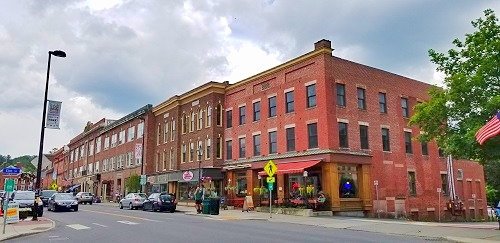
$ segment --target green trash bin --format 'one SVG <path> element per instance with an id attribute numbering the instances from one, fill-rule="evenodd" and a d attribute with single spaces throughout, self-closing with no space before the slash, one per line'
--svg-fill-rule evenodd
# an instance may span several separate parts
<path id="1" fill-rule="evenodd" d="M 213 215 L 219 215 L 220 199 L 218 198 L 211 198 L 210 201 L 210 214 Z"/>
<path id="2" fill-rule="evenodd" d="M 210 214 L 210 199 L 204 199 L 202 202 L 202 214 Z"/>

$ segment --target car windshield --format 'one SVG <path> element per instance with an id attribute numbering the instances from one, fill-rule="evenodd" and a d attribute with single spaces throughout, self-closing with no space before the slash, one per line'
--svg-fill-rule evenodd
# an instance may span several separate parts
<path id="1" fill-rule="evenodd" d="M 55 191 L 42 191 L 42 196 L 44 197 L 48 197 L 46 198 L 50 197 L 55 193 L 57 192 Z"/>
<path id="2" fill-rule="evenodd" d="M 137 193 L 139 194 L 134 194 L 137 196 L 143 198 L 147 198 L 147 195 L 143 193 Z"/>
<path id="3" fill-rule="evenodd" d="M 170 195 L 166 194 L 161 194 L 163 195 L 160 195 L 161 200 L 165 202 L 168 201 L 172 201 L 172 197 Z"/>
<path id="4" fill-rule="evenodd" d="M 73 194 L 56 194 L 54 198 L 57 200 L 69 200 L 74 199 L 72 195 Z"/>
<path id="5" fill-rule="evenodd" d="M 35 192 L 27 191 L 25 192 L 16 192 L 14 196 L 14 199 L 23 200 L 34 200 L 35 198 Z"/>
<path id="6" fill-rule="evenodd" d="M 82 193 L 81 196 L 90 196 L 90 193 L 86 192 L 88 193 Z"/>

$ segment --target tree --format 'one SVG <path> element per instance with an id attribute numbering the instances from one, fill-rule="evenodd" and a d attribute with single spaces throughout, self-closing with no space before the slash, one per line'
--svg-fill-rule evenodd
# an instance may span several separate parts
<path id="1" fill-rule="evenodd" d="M 483 163 L 500 160 L 500 136 L 489 140 L 481 146 L 475 139 L 475 132 L 496 114 L 500 107 L 500 27 L 493 10 L 487 8 L 484 12 L 484 19 L 480 18 L 471 22 L 476 32 L 465 35 L 465 42 L 456 39 L 452 42 L 456 49 L 451 49 L 446 53 L 440 53 L 434 50 L 429 50 L 431 61 L 437 65 L 437 70 L 445 73 L 444 88 L 432 88 L 429 93 L 431 99 L 415 106 L 416 113 L 410 120 L 410 124 L 419 126 L 425 133 L 420 136 L 420 141 L 427 141 L 435 139 L 439 145 L 446 153 L 458 158 L 474 159 Z"/>
<path id="2" fill-rule="evenodd" d="M 125 182 L 125 187 L 126 187 L 128 192 L 137 192 L 139 191 L 141 187 L 140 182 L 140 176 L 134 173 L 135 174 L 129 175 L 131 176 L 127 178 Z"/>

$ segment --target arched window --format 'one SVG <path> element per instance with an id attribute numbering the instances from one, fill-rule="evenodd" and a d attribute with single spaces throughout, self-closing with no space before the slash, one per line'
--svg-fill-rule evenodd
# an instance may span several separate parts
<path id="1" fill-rule="evenodd" d="M 199 109 L 198 112 L 198 125 L 197 123 L 198 130 L 201 130 L 203 127 L 203 109 Z"/>
<path id="2" fill-rule="evenodd" d="M 191 119 L 190 132 L 193 132 L 195 130 L 196 114 L 197 113 L 191 112 Z"/>
<path id="3" fill-rule="evenodd" d="M 218 104 L 217 106 L 216 113 L 216 125 L 218 126 L 222 126 L 222 104 Z"/>
<path id="4" fill-rule="evenodd" d="M 208 106 L 207 109 L 206 127 L 210 127 L 211 126 L 212 116 L 212 107 L 210 106 Z"/>

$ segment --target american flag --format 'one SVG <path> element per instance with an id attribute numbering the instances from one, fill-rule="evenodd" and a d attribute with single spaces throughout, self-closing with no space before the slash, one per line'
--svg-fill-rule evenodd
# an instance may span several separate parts
<path id="1" fill-rule="evenodd" d="M 500 134 L 500 112 L 498 112 L 492 119 L 477 131 L 475 135 L 477 140 L 481 145 L 486 141 L 491 138 Z"/>

